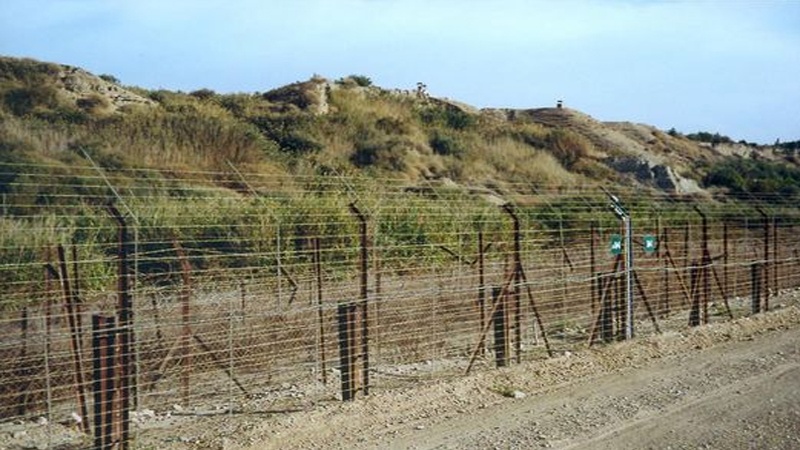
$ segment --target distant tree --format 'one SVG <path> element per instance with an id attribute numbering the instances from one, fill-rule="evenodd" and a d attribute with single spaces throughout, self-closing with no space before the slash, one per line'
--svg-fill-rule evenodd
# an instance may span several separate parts
<path id="1" fill-rule="evenodd" d="M 373 84 L 371 79 L 364 75 L 360 75 L 354 74 L 349 76 L 346 78 L 353 81 L 357 86 L 364 87 L 368 87 Z"/>

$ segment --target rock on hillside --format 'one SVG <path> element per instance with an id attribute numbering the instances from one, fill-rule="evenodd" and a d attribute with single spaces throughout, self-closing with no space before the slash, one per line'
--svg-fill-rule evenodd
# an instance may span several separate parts
<path id="1" fill-rule="evenodd" d="M 626 122 L 601 122 L 584 113 L 571 109 L 559 107 L 517 110 L 513 109 L 485 109 L 483 113 L 502 120 L 515 121 L 528 121 L 552 128 L 558 128 L 570 130 L 584 137 L 593 145 L 596 152 L 594 157 L 610 168 L 633 179 L 637 182 L 663 190 L 678 193 L 699 193 L 703 191 L 696 181 L 680 174 L 692 171 L 692 162 L 698 153 L 698 144 L 682 138 L 672 137 L 651 126 Z"/>
<path id="2" fill-rule="evenodd" d="M 106 100 L 110 110 L 114 111 L 125 106 L 134 105 L 155 106 L 155 102 L 132 92 L 116 84 L 94 75 L 80 68 L 63 65 L 57 75 L 57 84 L 62 90 L 63 94 L 72 99 L 78 104 L 94 99 L 101 98 Z"/>
<path id="3" fill-rule="evenodd" d="M 314 114 L 325 114 L 329 111 L 327 97 L 330 90 L 335 86 L 327 80 L 316 76 L 307 81 L 290 84 L 267 92 L 261 95 L 263 98 L 276 105 L 283 105 L 277 110 L 281 112 L 290 112 L 292 109 L 312 112 Z"/>
<path id="4" fill-rule="evenodd" d="M 113 112 L 121 108 L 132 105 L 155 106 L 155 102 L 124 88 L 111 80 L 100 77 L 80 68 L 61 64 L 42 62 L 31 59 L 21 59 L 5 57 L 0 57 L 0 84 L 6 89 L 38 90 L 40 97 L 50 89 L 62 103 L 71 104 L 83 109 L 92 109 L 101 112 Z"/>

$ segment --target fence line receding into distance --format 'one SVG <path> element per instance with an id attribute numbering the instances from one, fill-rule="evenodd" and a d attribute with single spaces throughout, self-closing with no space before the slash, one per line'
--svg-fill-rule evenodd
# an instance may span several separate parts
<path id="1" fill-rule="evenodd" d="M 466 190 L 445 185 L 406 186 L 395 180 L 367 180 L 336 177 L 267 177 L 234 170 L 224 173 L 86 170 L 81 176 L 42 175 L 41 166 L 2 167 L 16 175 L 7 186 L 0 222 L 0 424 L 41 422 L 54 432 L 71 428 L 99 448 L 126 448 L 149 433 L 145 418 L 167 412 L 188 416 L 293 410 L 325 401 L 352 400 L 372 392 L 487 368 L 546 358 L 572 349 L 644 335 L 733 319 L 773 308 L 775 294 L 800 285 L 797 234 L 800 230 L 800 210 L 779 196 L 710 200 L 636 190 L 614 191 L 631 218 L 631 271 L 625 269 L 624 229 L 610 207 L 607 193 L 594 188 L 528 189 L 521 185 L 507 198 L 485 189 Z M 627 307 L 628 290 L 633 297 L 633 311 Z"/>

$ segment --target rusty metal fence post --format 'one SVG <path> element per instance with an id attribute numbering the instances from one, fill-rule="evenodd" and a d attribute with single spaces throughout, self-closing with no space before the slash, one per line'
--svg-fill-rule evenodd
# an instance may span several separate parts
<path id="1" fill-rule="evenodd" d="M 764 300 L 763 307 L 765 311 L 769 311 L 770 283 L 770 220 L 768 215 L 762 208 L 758 207 L 756 209 L 762 217 L 763 221 L 763 268 L 760 270 L 764 273 L 760 283 L 763 293 Z"/>
<path id="2" fill-rule="evenodd" d="M 763 268 L 762 264 L 755 263 L 751 265 L 751 308 L 752 314 L 757 314 L 761 312 L 761 301 L 762 279 Z"/>
<path id="3" fill-rule="evenodd" d="M 507 294 L 500 292 L 503 290 L 498 287 L 493 287 L 492 292 L 493 301 L 497 306 L 492 317 L 494 333 L 494 348 L 496 364 L 497 367 L 506 367 L 508 364 L 509 349 L 510 351 L 507 317 L 508 319 L 507 302 Z"/>
<path id="4" fill-rule="evenodd" d="M 709 314 L 708 310 L 711 292 L 710 281 L 710 275 L 712 260 L 710 255 L 709 244 L 708 223 L 706 214 L 699 208 L 695 204 L 695 209 L 702 218 L 702 232 L 701 236 L 702 242 L 701 278 L 702 282 L 702 296 L 701 321 L 706 325 L 709 321 Z"/>
<path id="5" fill-rule="evenodd" d="M 114 443 L 114 399 L 116 388 L 116 366 L 115 343 L 116 333 L 114 317 L 107 317 L 96 314 L 92 316 L 92 356 L 93 368 L 92 373 L 93 407 L 94 449 L 101 450 L 111 449 Z"/>
<path id="6" fill-rule="evenodd" d="M 479 314 L 479 331 L 482 330 L 486 321 L 486 297 L 485 274 L 485 255 L 483 230 L 478 230 L 478 256 L 477 260 L 478 268 L 478 296 L 477 303 Z M 479 345 L 481 353 L 485 351 L 483 336 L 482 336 Z"/>
<path id="7" fill-rule="evenodd" d="M 663 278 L 661 307 L 662 317 L 666 317 L 670 312 L 671 308 L 670 301 L 670 284 L 669 261 L 670 257 L 669 248 L 669 227 L 664 227 L 661 232 L 662 236 L 661 241 L 662 243 L 658 245 L 659 255 L 662 259 L 662 274 Z M 661 250 L 663 245 L 664 251 Z"/>
<path id="8" fill-rule="evenodd" d="M 323 309 L 323 292 L 322 279 L 321 252 L 320 241 L 319 237 L 314 237 L 313 242 L 314 249 L 313 260 L 316 282 L 316 295 L 318 326 L 318 344 L 319 348 L 318 352 L 322 384 L 327 384 L 327 374 L 325 356 L 326 356 L 325 345 L 325 333 Z"/>
<path id="9" fill-rule="evenodd" d="M 177 239 L 173 239 L 173 247 L 178 257 L 181 268 L 182 285 L 181 286 L 179 296 L 181 307 L 181 332 L 180 341 L 181 369 L 181 396 L 183 406 L 188 406 L 190 397 L 190 375 L 192 371 L 192 355 L 190 349 L 192 332 L 190 322 L 192 289 L 191 276 L 191 266 L 182 247 Z"/>
<path id="10" fill-rule="evenodd" d="M 337 312 L 338 334 L 340 362 L 339 366 L 340 374 L 342 401 L 349 401 L 353 399 L 355 394 L 355 369 L 352 356 L 353 352 L 352 345 L 354 306 L 351 302 L 342 302 L 337 305 Z"/>
<path id="11" fill-rule="evenodd" d="M 70 284 L 70 278 L 67 267 L 65 250 L 63 246 L 59 244 L 57 251 L 59 262 L 59 274 L 65 305 L 70 332 L 70 338 L 71 350 L 73 355 L 74 375 L 74 381 L 82 423 L 81 421 L 82 432 L 89 433 L 88 410 L 85 393 L 84 373 L 82 359 L 82 336 L 79 311 L 76 310 L 78 301 Z"/>
<path id="12" fill-rule="evenodd" d="M 361 389 L 364 395 L 369 395 L 369 320 L 368 289 L 368 271 L 369 263 L 368 259 L 369 247 L 368 242 L 367 219 L 354 202 L 349 205 L 352 213 L 357 217 L 359 224 L 359 300 L 356 315 L 361 324 L 360 335 L 362 367 L 362 384 Z"/>
<path id="13" fill-rule="evenodd" d="M 773 291 L 777 296 L 780 290 L 779 285 L 779 270 L 780 264 L 778 240 L 778 217 L 773 215 L 772 222 L 772 259 L 773 257 L 772 284 Z"/>
<path id="14" fill-rule="evenodd" d="M 353 400 L 359 389 L 365 395 L 369 395 L 369 334 L 368 271 L 369 263 L 368 256 L 369 248 L 368 244 L 367 219 L 355 204 L 351 203 L 349 207 L 351 212 L 355 215 L 359 223 L 359 297 L 358 301 L 343 302 L 339 303 L 337 309 L 337 319 L 338 327 L 342 400 L 346 401 Z M 360 378 L 361 386 L 358 386 L 359 369 L 356 365 L 357 357 L 361 358 Z M 360 355 L 355 349 L 360 346 Z"/>
<path id="15" fill-rule="evenodd" d="M 511 271 L 513 271 L 512 280 L 513 316 L 513 325 L 506 322 L 505 327 L 513 326 L 514 332 L 514 344 L 515 362 L 521 363 L 522 340 L 521 319 L 521 284 L 522 272 L 521 249 L 521 228 L 519 218 L 514 208 L 511 204 L 506 203 L 503 206 L 504 211 L 511 217 L 513 225 L 513 259 Z M 510 313 L 506 311 L 506 318 Z M 505 299 L 500 300 L 505 302 Z"/>
<path id="16" fill-rule="evenodd" d="M 125 450 L 129 448 L 130 440 L 130 415 L 132 391 L 136 389 L 135 382 L 135 364 L 133 350 L 134 341 L 133 326 L 133 314 L 128 257 L 131 244 L 126 222 L 121 213 L 112 205 L 108 205 L 108 210 L 118 224 L 118 304 L 117 309 L 120 343 L 120 363 L 121 367 L 120 382 L 120 402 L 121 424 L 120 449 Z"/>

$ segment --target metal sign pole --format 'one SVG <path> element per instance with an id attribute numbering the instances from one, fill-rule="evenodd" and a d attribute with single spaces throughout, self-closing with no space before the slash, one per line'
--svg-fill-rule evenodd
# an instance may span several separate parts
<path id="1" fill-rule="evenodd" d="M 625 230 L 625 255 L 624 259 L 626 276 L 626 298 L 625 339 L 628 340 L 632 339 L 634 334 L 633 317 L 633 274 L 634 266 L 633 264 L 632 219 L 628 211 L 623 207 L 619 198 L 609 192 L 603 188 L 604 191 L 608 196 L 611 201 L 610 207 L 617 217 L 623 222 Z"/>
<path id="2" fill-rule="evenodd" d="M 625 259 L 626 281 L 626 323 L 625 336 L 626 340 L 632 339 L 634 334 L 633 325 L 633 256 L 632 233 L 632 218 L 628 215 L 622 219 L 625 223 L 626 243 Z"/>

